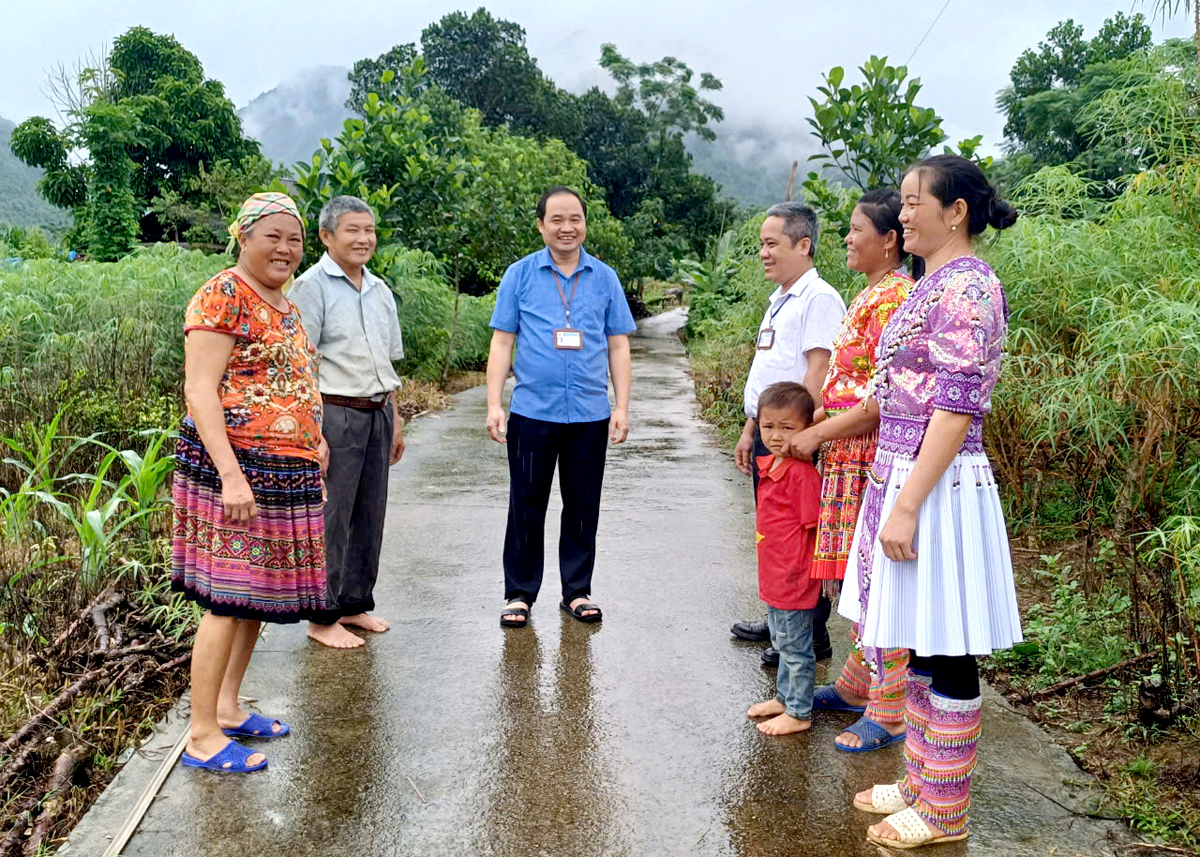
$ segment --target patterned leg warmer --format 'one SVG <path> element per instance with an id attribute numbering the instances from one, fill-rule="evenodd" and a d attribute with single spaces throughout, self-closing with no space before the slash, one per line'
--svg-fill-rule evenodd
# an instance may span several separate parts
<path id="1" fill-rule="evenodd" d="M 868 665 L 865 660 L 861 648 L 857 622 L 851 625 L 851 644 L 850 653 L 846 661 L 841 674 L 834 686 L 839 695 L 843 697 L 852 696 L 862 698 L 868 698 L 870 693 L 872 676 Z"/>
<path id="2" fill-rule="evenodd" d="M 976 763 L 976 749 L 980 734 L 982 697 L 966 700 L 957 700 L 930 693 L 930 716 L 925 732 L 925 757 L 921 775 L 921 792 L 915 807 L 923 819 L 950 835 L 960 834 L 967 829 L 967 812 L 970 802 L 970 779 Z"/>
<path id="3" fill-rule="evenodd" d="M 904 754 L 907 772 L 906 779 L 899 784 L 900 792 L 910 806 L 915 803 L 922 790 L 922 775 L 926 750 L 926 729 L 930 716 L 931 677 L 924 673 L 919 673 L 909 669 L 906 674 L 904 683 L 906 736 Z"/>
<path id="4" fill-rule="evenodd" d="M 883 724 L 896 724 L 905 719 L 905 679 L 908 672 L 909 650 L 905 648 L 898 649 L 881 649 L 879 653 L 883 663 L 883 676 L 876 676 L 873 671 L 868 697 L 869 702 L 864 715 L 867 719 Z"/>

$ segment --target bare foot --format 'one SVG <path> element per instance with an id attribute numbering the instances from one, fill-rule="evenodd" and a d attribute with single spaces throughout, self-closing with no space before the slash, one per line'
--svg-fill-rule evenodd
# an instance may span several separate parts
<path id="1" fill-rule="evenodd" d="M 590 597 L 584 596 L 572 600 L 569 605 L 572 611 L 576 610 L 580 604 L 590 603 Z M 584 617 L 592 616 L 598 613 L 599 611 L 595 609 L 585 609 L 580 615 Z"/>
<path id="2" fill-rule="evenodd" d="M 835 738 L 835 743 L 841 746 L 852 748 L 858 748 L 862 747 L 862 739 L 857 735 L 848 731 L 844 731 Z M 905 725 L 903 722 L 895 723 L 881 723 L 874 721 L 869 721 L 883 728 L 891 735 L 899 735 L 905 733 Z"/>
<path id="3" fill-rule="evenodd" d="M 811 720 L 799 720 L 783 712 L 770 720 L 758 724 L 758 730 L 768 735 L 777 736 L 799 733 L 811 729 Z"/>
<path id="4" fill-rule="evenodd" d="M 518 615 L 513 613 L 503 613 L 502 619 L 520 623 L 523 625 L 528 623 L 527 617 Z M 519 600 L 515 600 L 507 603 L 505 608 L 514 608 L 528 610 L 529 606 L 527 603 Z"/>
<path id="5" fill-rule="evenodd" d="M 751 719 L 762 717 L 772 717 L 781 714 L 785 711 L 785 706 L 777 700 L 773 699 L 765 702 L 754 705 L 747 712 L 747 717 Z"/>
<path id="6" fill-rule="evenodd" d="M 391 623 L 381 618 L 365 612 L 349 616 L 343 617 L 339 620 L 339 624 L 344 625 L 354 626 L 370 632 L 381 633 L 388 631 Z"/>
<path id="7" fill-rule="evenodd" d="M 878 837 L 882 839 L 899 842 L 901 838 L 899 833 L 886 821 L 869 826 L 868 830 Z M 936 841 L 948 835 L 936 827 L 931 825 L 923 819 L 922 820 L 930 831 L 932 835 L 932 841 Z"/>
<path id="8" fill-rule="evenodd" d="M 232 740 L 218 732 L 214 735 L 198 738 L 193 734 L 186 746 L 186 752 L 195 759 L 203 762 L 207 761 L 220 752 Z M 247 766 L 253 767 L 265 761 L 266 757 L 262 752 L 256 752 L 249 756 L 246 762 Z M 232 762 L 226 764 L 222 767 L 232 767 Z"/>
<path id="9" fill-rule="evenodd" d="M 365 641 L 361 638 L 351 633 L 339 624 L 327 625 L 321 625 L 310 622 L 308 626 L 307 635 L 312 639 L 331 648 L 344 649 L 356 648 L 364 645 Z"/>

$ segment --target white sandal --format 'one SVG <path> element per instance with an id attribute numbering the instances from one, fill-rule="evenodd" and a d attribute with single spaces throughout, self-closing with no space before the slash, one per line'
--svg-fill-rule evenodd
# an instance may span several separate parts
<path id="1" fill-rule="evenodd" d="M 874 785 L 872 790 L 870 803 L 865 803 L 855 798 L 854 803 L 855 808 L 865 812 L 886 815 L 897 813 L 909 807 L 908 803 L 904 798 L 898 784 L 893 783 L 885 785 Z"/>
<path id="2" fill-rule="evenodd" d="M 969 831 L 954 835 L 935 836 L 923 818 L 913 808 L 909 807 L 884 819 L 900 836 L 900 840 L 888 839 L 877 835 L 868 827 L 867 836 L 868 840 L 877 845 L 887 848 L 906 850 L 914 849 L 929 844 L 937 844 L 961 841 L 968 838 Z"/>

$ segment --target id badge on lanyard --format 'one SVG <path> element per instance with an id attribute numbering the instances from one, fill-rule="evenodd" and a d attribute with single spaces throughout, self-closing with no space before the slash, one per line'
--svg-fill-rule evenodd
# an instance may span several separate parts
<path id="1" fill-rule="evenodd" d="M 553 330 L 553 345 L 556 350 L 581 350 L 583 346 L 583 332 L 571 327 L 571 305 L 580 281 L 582 270 L 575 272 L 570 297 L 566 295 L 556 271 L 551 270 L 565 311 L 566 321 L 566 327 Z"/>
<path id="2" fill-rule="evenodd" d="M 775 309 L 769 315 L 768 326 L 760 330 L 756 344 L 757 350 L 765 351 L 770 350 L 774 347 L 776 340 L 776 332 L 773 326 L 774 319 L 792 296 L 789 292 L 783 299 Z"/>

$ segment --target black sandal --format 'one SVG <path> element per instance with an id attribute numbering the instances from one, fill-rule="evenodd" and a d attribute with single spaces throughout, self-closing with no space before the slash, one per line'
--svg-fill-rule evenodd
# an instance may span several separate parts
<path id="1" fill-rule="evenodd" d="M 528 626 L 530 613 L 528 609 L 524 608 L 516 608 L 506 605 L 506 607 L 502 612 L 500 622 L 501 628 L 522 628 Z M 519 620 L 504 618 L 509 615 L 523 617 Z"/>
<path id="2" fill-rule="evenodd" d="M 602 621 L 602 612 L 598 606 L 589 602 L 580 603 L 576 608 L 572 609 L 565 600 L 560 603 L 560 608 L 577 620 L 584 623 L 596 623 Z M 590 611 L 596 611 L 588 615 L 584 615 L 584 611 Z"/>

